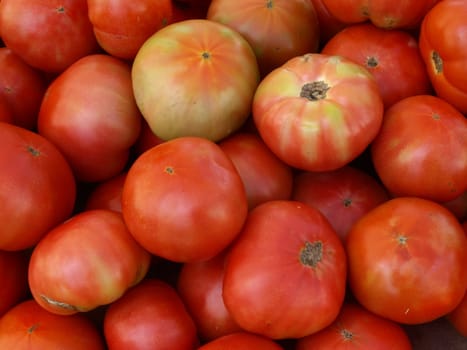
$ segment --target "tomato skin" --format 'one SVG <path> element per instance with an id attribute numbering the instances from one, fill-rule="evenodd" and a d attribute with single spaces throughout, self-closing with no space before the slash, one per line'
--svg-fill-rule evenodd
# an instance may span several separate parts
<path id="1" fill-rule="evenodd" d="M 349 268 L 349 285 L 354 296 L 364 307 L 378 315 L 403 324 L 416 324 L 428 322 L 445 315 L 452 311 L 461 302 L 467 287 L 467 238 L 462 227 L 454 215 L 444 207 L 432 201 L 414 197 L 399 197 L 385 202 L 362 217 L 352 228 L 346 240 L 346 246 Z"/>
<path id="2" fill-rule="evenodd" d="M 43 0 L 1 0 L 0 5 L 0 30 L 4 44 L 24 60 L 28 64 L 43 71 L 57 73 L 63 71 L 75 61 L 87 55 L 97 52 L 98 46 L 88 16 L 87 0 L 53 0 L 44 2 Z"/>
<path id="3" fill-rule="evenodd" d="M 35 247 L 32 253 L 29 266 L 29 283 L 32 295 L 37 302 L 48 311 L 58 314 L 69 315 L 91 310 L 101 305 L 107 305 L 118 299 L 129 288 L 139 283 L 144 277 L 148 270 L 150 262 L 150 254 L 137 244 L 129 232 L 120 213 L 103 209 L 83 211 L 75 215 L 68 220 L 52 229 Z"/>
<path id="4" fill-rule="evenodd" d="M 77 61 L 49 85 L 41 105 L 38 118 L 38 132 L 53 142 L 63 153 L 70 163 L 77 179 L 86 182 L 94 182 L 106 180 L 120 173 L 124 168 L 129 158 L 130 147 L 137 141 L 141 127 L 141 115 L 135 102 L 132 91 L 130 66 L 118 59 L 109 55 L 98 54 L 85 57 Z"/>
<path id="5" fill-rule="evenodd" d="M 175 350 L 184 350 L 195 349 L 198 343 L 197 332 L 194 322 L 188 313 L 182 301 L 174 288 L 165 282 L 153 278 L 145 280 L 125 293 L 121 298 L 110 305 L 105 313 L 103 326 L 105 339 L 109 350 L 142 349 Z"/>
<path id="6" fill-rule="evenodd" d="M 341 30 L 345 28 L 348 24 L 342 22 L 332 15 L 324 4 L 323 0 L 310 0 L 315 10 L 318 20 L 319 26 L 320 44 L 320 48 L 331 38 L 337 33 Z"/>
<path id="7" fill-rule="evenodd" d="M 122 213 L 130 232 L 140 244 L 153 254 L 175 262 L 187 262 L 208 259 L 218 254 L 232 242 L 239 233 L 247 215 L 248 205 L 245 190 L 241 179 L 233 163 L 217 144 L 204 138 L 194 137 L 182 137 L 164 142 L 148 150 L 135 160 L 128 171 L 122 194 Z"/>
<path id="8" fill-rule="evenodd" d="M 283 349 L 279 344 L 268 338 L 263 336 L 242 331 L 241 332 L 237 332 L 220 337 L 204 344 L 197 350 L 248 350 L 252 349 L 259 350 L 281 350 Z"/>
<path id="9" fill-rule="evenodd" d="M 467 56 L 467 39 L 464 34 L 467 29 L 467 24 L 465 20 L 467 13 L 467 9 L 465 5 L 465 1 L 459 0 L 439 1 L 427 14 L 422 21 L 420 28 L 419 43 L 422 57 L 425 62 L 430 79 L 436 93 L 439 97 L 453 105 L 462 113 L 467 113 L 467 69 L 465 63 Z"/>
<path id="10" fill-rule="evenodd" d="M 261 137 L 268 147 L 284 162 L 298 169 L 312 171 L 334 170 L 347 164 L 364 151 L 379 131 L 383 116 L 383 103 L 376 80 L 367 69 L 343 57 L 320 54 L 306 54 L 292 59 L 266 76 L 260 83 L 255 94 L 252 107 L 252 113 L 255 124 Z"/>
<path id="11" fill-rule="evenodd" d="M 346 285 L 346 260 L 344 248 L 339 238 L 323 215 L 318 210 L 296 201 L 269 201 L 258 206 L 251 211 L 240 235 L 229 248 L 224 272 L 223 293 L 224 303 L 234 319 L 244 330 L 275 339 L 298 338 L 310 334 L 326 327 L 335 319 L 343 302 Z"/>
<path id="12" fill-rule="evenodd" d="M 58 350 L 62 349 L 73 350 L 105 350 L 104 342 L 98 330 L 91 321 L 84 316 L 79 314 L 67 316 L 58 315 L 51 313 L 44 309 L 32 299 L 28 299 L 11 308 L 0 320 L 0 347 L 4 349 L 27 350 Z"/>
<path id="13" fill-rule="evenodd" d="M 100 209 L 108 209 L 116 211 L 122 213 L 121 200 L 123 187 L 126 177 L 126 171 L 121 173 L 103 182 L 99 183 L 95 186 L 87 197 L 85 201 L 85 210 Z"/>
<path id="14" fill-rule="evenodd" d="M 2 276 L 2 280 L 3 286 L 0 290 L 0 317 L 12 307 L 28 296 L 29 291 L 27 275 L 29 260 L 29 252 L 23 251 L 11 252 L 0 250 L 0 276 Z"/>
<path id="15" fill-rule="evenodd" d="M 3 122 L 13 124 L 14 122 L 14 115 L 9 103 L 6 98 L 2 95 L 0 95 L 0 122 Z"/>
<path id="16" fill-rule="evenodd" d="M 22 250 L 34 246 L 50 229 L 70 216 L 74 208 L 76 196 L 76 182 L 69 164 L 62 154 L 51 142 L 35 132 L 8 123 L 0 122 L 0 170 L 0 201 L 2 205 L 0 212 L 0 219 L 2 223 L 2 233 L 0 237 L 0 249 L 11 251 Z"/>
<path id="17" fill-rule="evenodd" d="M 467 119 L 451 105 L 438 97 L 430 95 L 419 95 L 405 98 L 394 105 L 385 112 L 383 124 L 378 135 L 371 144 L 371 155 L 376 172 L 388 190 L 395 196 L 415 196 L 442 202 L 453 200 L 467 190 Z"/>

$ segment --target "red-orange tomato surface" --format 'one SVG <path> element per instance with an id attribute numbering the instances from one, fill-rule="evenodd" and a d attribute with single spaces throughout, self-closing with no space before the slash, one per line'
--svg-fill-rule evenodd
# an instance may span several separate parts
<path id="1" fill-rule="evenodd" d="M 0 290 L 0 317 L 12 307 L 22 300 L 22 299 L 27 297 L 29 291 L 27 275 L 29 260 L 29 253 L 26 251 L 19 251 L 11 252 L 0 250 L 0 275 L 2 279 L 2 287 Z"/>
<path id="2" fill-rule="evenodd" d="M 85 210 L 98 209 L 108 209 L 120 212 L 122 211 L 121 202 L 123 187 L 126 177 L 126 172 L 122 172 L 114 177 L 99 183 L 93 188 L 85 200 Z"/>
<path id="3" fill-rule="evenodd" d="M 239 236 L 230 247 L 226 260 L 223 285 L 223 297 L 225 305 L 234 319 L 244 330 L 262 335 L 274 339 L 298 338 L 320 330 L 329 325 L 336 317 L 343 302 L 346 286 L 346 260 L 344 248 L 339 238 L 325 217 L 316 209 L 297 201 L 277 200 L 261 204 L 250 212 L 243 229 Z"/>
<path id="4" fill-rule="evenodd" d="M 196 350 L 199 350 L 269 350 L 284 350 L 279 344 L 268 338 L 260 335 L 242 331 L 241 332 L 237 332 L 220 337 L 204 344 Z"/>
<path id="5" fill-rule="evenodd" d="M 418 324 L 432 321 L 449 313 L 459 304 L 464 296 L 467 286 L 467 237 L 457 218 L 448 210 L 435 202 L 415 197 L 399 197 L 385 202 L 362 217 L 351 229 L 346 241 L 349 270 L 348 280 L 353 296 L 368 310 L 391 320 L 405 324 Z"/>
<path id="6" fill-rule="evenodd" d="M 364 151 L 377 134 L 382 122 L 384 106 L 377 82 L 373 76 L 366 68 L 343 57 L 315 53 L 296 57 L 270 73 L 260 83 L 255 94 L 252 107 L 253 119 L 260 135 L 267 146 L 284 162 L 299 169 L 311 171 L 319 171 L 334 170 L 348 164 Z"/>
<path id="7" fill-rule="evenodd" d="M 254 0 L 212 0 L 207 13 L 207 19 L 227 25 L 240 33 L 249 43 L 255 52 L 262 77 L 272 70 L 283 64 L 290 59 L 296 56 L 318 51 L 320 39 L 318 18 L 310 0 L 278 0 L 274 1 Z"/>
<path id="8" fill-rule="evenodd" d="M 463 113 L 467 113 L 467 35 L 465 35 L 467 28 L 467 8 L 465 0 L 445 0 L 440 2 L 427 13 L 422 22 L 420 28 L 419 44 L 422 56 L 426 64 L 428 73 L 437 95 L 453 105 Z"/>
<path id="9" fill-rule="evenodd" d="M 9 124 L 14 124 L 14 114 L 7 99 L 7 98 L 0 94 L 0 122 L 11 123 Z"/>
<path id="10" fill-rule="evenodd" d="M 322 46 L 324 44 L 338 32 L 347 26 L 347 24 L 342 22 L 332 15 L 324 4 L 323 0 L 309 0 L 313 5 L 318 19 L 319 27 L 320 45 Z"/>
<path id="11" fill-rule="evenodd" d="M 385 112 L 383 123 L 379 133 L 371 145 L 371 153 L 375 170 L 389 192 L 396 196 L 415 196 L 429 199 L 440 202 L 452 200 L 461 195 L 467 190 L 467 119 L 449 103 L 435 96 L 429 95 L 419 95 L 405 98 L 395 104 Z"/>
<path id="12" fill-rule="evenodd" d="M 198 137 L 180 137 L 160 144 L 150 149 L 138 157 L 130 167 L 123 187 L 122 200 L 122 212 L 126 223 L 131 233 L 140 244 L 153 254 L 172 261 L 185 262 L 208 259 L 218 254 L 232 242 L 239 233 L 246 218 L 248 209 L 247 199 L 243 183 L 233 163 L 217 144 L 207 139 Z"/>
<path id="13" fill-rule="evenodd" d="M 66 316 L 53 314 L 44 309 L 32 299 L 28 299 L 16 305 L 5 314 L 0 320 L 0 349 L 28 350 L 59 350 L 63 349 L 72 350 L 102 350 L 106 349 L 103 339 L 99 331 L 93 323 L 83 315 L 79 314 Z"/>

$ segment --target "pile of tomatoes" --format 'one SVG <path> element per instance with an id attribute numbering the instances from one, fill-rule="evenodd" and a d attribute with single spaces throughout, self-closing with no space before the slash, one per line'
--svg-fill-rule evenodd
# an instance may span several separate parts
<path id="1" fill-rule="evenodd" d="M 292 0 L 61 0 L 0 0 L 0 256 L 0 349 L 187 349 L 342 349 L 351 343 L 357 349 L 412 349 L 406 326 L 421 325 L 444 318 L 461 337 L 467 336 L 467 0 L 384 1 Z"/>

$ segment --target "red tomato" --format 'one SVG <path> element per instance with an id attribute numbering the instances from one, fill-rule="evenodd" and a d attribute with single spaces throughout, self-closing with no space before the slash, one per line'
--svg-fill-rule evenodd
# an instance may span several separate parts
<path id="1" fill-rule="evenodd" d="M 227 251 L 224 251 L 215 257 L 208 260 L 183 264 L 179 273 L 177 283 L 177 290 L 180 296 L 187 307 L 196 325 L 201 340 L 205 341 L 209 341 L 231 333 L 237 332 L 242 330 L 233 319 L 225 306 L 222 295 L 225 257 Z"/>
<path id="2" fill-rule="evenodd" d="M 315 10 L 318 19 L 319 25 L 320 44 L 323 45 L 338 32 L 347 26 L 347 25 L 332 15 L 324 4 L 322 0 L 310 0 Z"/>
<path id="3" fill-rule="evenodd" d="M 0 122 L 3 122 L 13 124 L 14 122 L 14 115 L 9 103 L 6 98 L 2 95 L 0 93 Z"/>
<path id="4" fill-rule="evenodd" d="M 295 56 L 318 51 L 319 43 L 319 23 L 314 7 L 309 0 L 278 0 L 274 1 L 254 0 L 212 0 L 207 15 L 207 19 L 224 24 L 237 31 L 247 40 L 255 52 L 262 77 Z"/>
<path id="5" fill-rule="evenodd" d="M 225 305 L 236 322 L 245 330 L 275 339 L 298 338 L 318 331 L 329 325 L 336 318 L 344 299 L 346 280 L 346 260 L 344 248 L 339 238 L 326 219 L 318 210 L 296 201 L 269 201 L 258 206 L 251 211 L 240 235 L 232 244 L 227 257 L 223 285 L 223 297 Z"/>
<path id="6" fill-rule="evenodd" d="M 405 331 L 399 324 L 376 315 L 370 312 L 357 304 L 346 303 L 343 306 L 336 320 L 329 326 L 319 332 L 309 335 L 297 340 L 295 350 L 315 350 L 322 349 L 345 350 L 353 349 L 366 350 L 371 350 L 375 349 L 382 350 L 411 350 L 412 346 L 409 338 Z"/>
<path id="7" fill-rule="evenodd" d="M 0 212 L 0 220 L 2 227 L 0 238 L 0 250 L 20 250 L 31 247 L 37 243 L 50 229 L 70 216 L 74 208 L 76 196 L 76 185 L 71 168 L 65 158 L 53 144 L 39 134 L 11 124 L 0 122 L 0 179 L 0 202 L 2 206 Z"/>
<path id="8" fill-rule="evenodd" d="M 269 200 L 290 199 L 293 182 L 293 178 L 292 169 L 286 164 L 276 157 L 257 134 L 239 132 L 226 138 L 219 143 L 220 147 L 229 157 L 233 162 L 244 184 L 248 200 L 248 205 L 250 210 L 256 206 Z"/>
<path id="9" fill-rule="evenodd" d="M 447 0 L 441 1 L 428 12 L 421 23 L 419 40 L 420 50 L 423 58 L 426 64 L 428 73 L 437 95 L 453 105 L 463 113 L 467 113 L 467 66 L 465 63 L 467 59 L 467 37 L 465 33 L 467 30 L 467 7 L 464 0 Z"/>
<path id="10" fill-rule="evenodd" d="M 375 137 L 381 125 L 383 116 L 383 104 L 377 82 L 368 70 L 346 58 L 321 54 L 306 54 L 292 59 L 265 77 L 258 86 L 253 100 L 252 113 L 258 131 L 267 146 L 284 162 L 296 168 L 311 171 L 320 171 L 333 170 L 344 166 L 361 154 Z"/>
<path id="11" fill-rule="evenodd" d="M 206 343 L 197 349 L 200 350 L 253 350 L 281 350 L 283 349 L 279 344 L 268 338 L 263 336 L 242 331 L 220 337 L 216 339 Z"/>
<path id="12" fill-rule="evenodd" d="M 467 287 L 467 238 L 461 225 L 451 212 L 435 202 L 415 197 L 400 197 L 385 202 L 362 217 L 351 229 L 346 241 L 349 269 L 349 283 L 352 293 L 360 303 L 370 311 L 394 321 L 405 324 L 416 324 L 428 322 L 445 315 L 453 310 L 461 302 Z"/>
<path id="13" fill-rule="evenodd" d="M 36 68 L 49 72 L 61 72 L 78 59 L 97 51 L 98 47 L 88 15 L 87 0 L 1 0 L 0 5 L 0 30 L 3 41 L 13 52 L 19 56 L 28 64 Z"/>
<path id="14" fill-rule="evenodd" d="M 136 240 L 149 251 L 155 255 L 177 262 L 184 262 L 208 259 L 215 256 L 228 246 L 238 234 L 246 218 L 248 207 L 246 195 L 242 181 L 233 163 L 217 144 L 204 138 L 192 137 L 182 137 L 160 144 L 150 149 L 137 158 L 128 171 L 122 194 L 122 210 L 125 221 Z"/>
<path id="15" fill-rule="evenodd" d="M 0 275 L 2 279 L 2 287 L 0 290 L 0 317 L 12 307 L 28 295 L 29 292 L 27 275 L 29 260 L 29 253 L 25 251 L 9 252 L 0 250 Z"/>
<path id="16" fill-rule="evenodd" d="M 49 85 L 41 106 L 38 118 L 38 127 L 39 133 L 55 143 L 69 161 L 78 180 L 89 182 L 94 182 L 106 180 L 120 173 L 126 165 L 131 147 L 136 141 L 139 135 L 141 127 L 141 115 L 136 105 L 132 91 L 131 74 L 130 67 L 122 61 L 109 55 L 91 55 L 77 61 Z"/>
<path id="17" fill-rule="evenodd" d="M 121 205 L 121 198 L 123 187 L 126 177 L 126 172 L 123 173 L 97 184 L 91 191 L 87 197 L 85 201 L 85 210 L 98 209 L 108 209 L 113 210 L 118 212 L 122 212 Z"/>
<path id="18" fill-rule="evenodd" d="M 377 82 L 386 108 L 403 98 L 415 95 L 431 93 L 431 86 L 424 62 L 420 54 L 417 40 L 414 36 L 403 30 L 386 30 L 369 23 L 349 26 L 338 33 L 328 41 L 320 52 L 324 54 L 344 56 L 368 69 L 374 76 Z"/>
<path id="19" fill-rule="evenodd" d="M 386 111 L 381 129 L 371 146 L 371 153 L 375 169 L 388 191 L 397 196 L 415 196 L 442 202 L 451 200 L 459 196 L 467 190 L 467 119 L 452 106 L 440 98 L 430 95 L 419 95 L 405 98 L 394 105 Z"/>
<path id="20" fill-rule="evenodd" d="M 147 279 L 126 292 L 121 298 L 110 305 L 105 313 L 103 326 L 105 339 L 109 350 L 146 349 L 169 350 L 185 350 L 196 349 L 198 342 L 195 324 L 186 309 L 182 301 L 174 288 L 165 282 L 155 279 Z"/>
<path id="21" fill-rule="evenodd" d="M 224 25 L 204 19 L 176 22 L 161 29 L 151 36 L 142 46 L 135 57 L 132 68 L 132 80 L 136 101 L 144 117 L 155 134 L 163 140 L 167 140 L 182 136 L 193 136 L 204 137 L 213 141 L 217 141 L 231 134 L 243 124 L 250 114 L 251 102 L 259 80 L 258 65 L 253 50 L 245 39 L 237 32 Z"/>
<path id="22" fill-rule="evenodd" d="M 63 349 L 72 350 L 105 350 L 104 342 L 98 330 L 91 321 L 82 315 L 63 316 L 54 314 L 47 311 L 40 306 L 33 300 L 29 299 L 18 304 L 7 312 L 0 320 L 0 349 L 28 350 L 59 350 Z"/>
<path id="23" fill-rule="evenodd" d="M 127 289 L 139 283 L 144 277 L 149 267 L 150 261 L 150 254 L 138 245 L 128 231 L 120 213 L 114 211 L 101 209 L 81 212 L 53 229 L 37 244 L 32 253 L 29 266 L 29 285 L 34 299 L 43 307 L 53 313 L 68 315 L 91 310 L 101 305 L 107 305 L 120 298 Z"/>
<path id="24" fill-rule="evenodd" d="M 344 241 L 350 229 L 355 222 L 370 210 L 389 199 L 389 197 L 384 187 L 372 177 L 363 171 L 350 166 L 345 166 L 336 170 L 327 172 L 302 172 L 297 174 L 294 179 L 294 185 L 292 199 L 302 202 L 318 209 L 328 220 L 342 241 Z"/>
<path id="25" fill-rule="evenodd" d="M 99 44 L 105 51 L 114 56 L 125 59 L 133 59 L 141 46 L 147 38 L 170 22 L 172 14 L 172 4 L 171 0 L 134 0 L 130 2 L 125 0 L 88 0 L 88 8 L 89 18 L 92 24 L 96 38 Z"/>

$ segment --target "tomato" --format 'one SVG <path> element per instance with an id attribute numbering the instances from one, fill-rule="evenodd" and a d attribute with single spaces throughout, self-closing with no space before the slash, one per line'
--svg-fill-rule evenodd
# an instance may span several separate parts
<path id="1" fill-rule="evenodd" d="M 403 350 L 411 350 L 412 346 L 408 336 L 404 330 L 399 324 L 376 315 L 370 312 L 357 304 L 345 303 L 335 321 L 329 326 L 319 332 L 307 336 L 297 340 L 295 350 L 333 349 L 335 350 L 362 349 L 367 349 L 390 350 L 394 349 Z"/>
<path id="2" fill-rule="evenodd" d="M 133 157 L 137 157 L 150 148 L 151 148 L 165 141 L 154 134 L 148 124 L 144 118 L 142 118 L 141 125 L 141 130 L 139 136 L 132 148 Z"/>
<path id="3" fill-rule="evenodd" d="M 32 247 L 53 227 L 69 217 L 72 213 L 75 204 L 76 194 L 76 184 L 70 166 L 62 154 L 52 143 L 42 136 L 34 132 L 8 123 L 0 122 L 0 176 L 0 201 L 2 205 L 0 212 L 0 220 L 2 224 L 2 229 L 0 237 L 0 250 L 20 250 Z"/>
<path id="4" fill-rule="evenodd" d="M 57 315 L 49 312 L 44 309 L 32 299 L 28 299 L 18 304 L 7 312 L 0 320 L 0 348 L 4 349 L 27 350 L 57 350 L 61 349 L 74 350 L 105 350 L 104 342 L 98 330 L 91 321 L 84 316 L 78 314 L 69 316 Z"/>
<path id="5" fill-rule="evenodd" d="M 251 211 L 239 236 L 230 247 L 226 260 L 223 284 L 223 300 L 229 312 L 240 327 L 247 331 L 263 335 L 273 339 L 298 338 L 320 330 L 329 325 L 336 318 L 344 299 L 346 280 L 346 258 L 343 246 L 339 238 L 327 220 L 318 210 L 297 201 L 279 200 L 262 203 Z"/>
<path id="6" fill-rule="evenodd" d="M 129 158 L 129 151 L 139 136 L 142 118 L 134 99 L 132 91 L 131 75 L 130 66 L 118 59 L 108 55 L 98 54 L 85 57 L 77 61 L 49 85 L 41 105 L 38 118 L 38 132 L 53 142 L 63 153 L 71 165 L 78 180 L 88 182 L 94 182 L 106 180 L 120 173 L 124 168 Z"/>
<path id="7" fill-rule="evenodd" d="M 254 0 L 212 0 L 207 13 L 207 19 L 224 24 L 237 31 L 246 39 L 255 52 L 262 77 L 295 56 L 318 51 L 319 43 L 319 23 L 314 7 L 309 0 L 278 0 L 274 1 Z"/>
<path id="8" fill-rule="evenodd" d="M 105 313 L 103 327 L 105 339 L 109 350 L 132 349 L 185 350 L 196 349 L 198 342 L 195 324 L 186 309 L 182 301 L 174 288 L 165 282 L 155 279 L 147 279 L 125 293 L 121 298 L 110 305 Z"/>
<path id="9" fill-rule="evenodd" d="M 224 25 L 204 19 L 195 19 L 174 23 L 161 29 L 154 34 L 142 45 L 133 62 L 132 71 L 133 88 L 137 104 L 153 132 L 164 141 L 183 136 L 194 136 L 203 137 L 213 141 L 218 141 L 236 131 L 250 115 L 251 102 L 259 80 L 259 72 L 255 54 L 246 40 L 237 32 Z"/>
<path id="10" fill-rule="evenodd" d="M 122 212 L 121 203 L 121 199 L 122 195 L 123 187 L 126 177 L 126 172 L 123 172 L 109 179 L 99 183 L 93 188 L 87 197 L 85 201 L 85 210 L 98 209 L 108 209 L 113 210 L 118 212 Z"/>
<path id="11" fill-rule="evenodd" d="M 318 20 L 319 25 L 320 45 L 321 46 L 324 44 L 337 33 L 341 30 L 347 26 L 347 24 L 342 22 L 332 15 L 324 4 L 323 0 L 310 0 L 315 10 Z"/>
<path id="12" fill-rule="evenodd" d="M 292 197 L 292 199 L 302 202 L 318 209 L 328 220 L 342 241 L 344 241 L 352 225 L 361 217 L 370 210 L 389 199 L 389 197 L 384 187 L 375 179 L 363 171 L 351 166 L 345 166 L 336 170 L 327 172 L 300 172 L 295 176 Z"/>
<path id="13" fill-rule="evenodd" d="M 378 315 L 403 324 L 418 324 L 428 322 L 445 315 L 452 311 L 460 302 L 464 295 L 467 287 L 467 237 L 456 217 L 444 207 L 432 201 L 415 197 L 399 197 L 385 202 L 369 212 L 354 224 L 347 237 L 346 244 L 349 268 L 349 284 L 353 295 L 364 307 Z"/>
<path id="14" fill-rule="evenodd" d="M 3 286 L 0 290 L 0 317 L 12 307 L 22 300 L 27 297 L 29 291 L 27 275 L 29 260 L 29 253 L 26 251 L 19 251 L 11 252 L 0 250 L 0 275 L 2 279 Z"/>
<path id="15" fill-rule="evenodd" d="M 0 32 L 5 45 L 24 60 L 28 64 L 43 71 L 59 73 L 63 71 L 74 62 L 83 57 L 97 51 L 98 46 L 88 14 L 87 0 L 52 0 L 48 1 L 38 0 L 1 0 L 0 5 Z"/>
<path id="16" fill-rule="evenodd" d="M 194 137 L 182 137 L 164 142 L 150 149 L 137 158 L 128 171 L 122 194 L 122 210 L 124 219 L 131 233 L 140 244 L 153 254 L 177 262 L 186 262 L 207 259 L 215 256 L 228 246 L 238 234 L 247 216 L 248 204 L 243 183 L 233 163 L 217 144 L 204 138 Z"/>
<path id="17" fill-rule="evenodd" d="M 150 262 L 150 254 L 137 244 L 129 232 L 120 213 L 110 210 L 100 209 L 80 212 L 61 224 L 53 228 L 35 247 L 32 253 L 29 266 L 29 285 L 34 299 L 43 307 L 53 313 L 68 315 L 91 310 L 101 305 L 107 305 L 120 298 L 127 289 L 139 283 L 144 277 L 147 272 Z"/>
<path id="18" fill-rule="evenodd" d="M 0 93 L 0 122 L 3 122 L 13 124 L 14 122 L 14 115 L 9 103 L 6 98 L 2 95 Z"/>
<path id="19" fill-rule="evenodd" d="M 378 135 L 373 141 L 371 147 L 371 153 L 375 169 L 387 189 L 395 196 L 415 196 L 442 202 L 451 200 L 459 196 L 467 190 L 467 119 L 449 103 L 435 96 L 429 95 L 419 95 L 405 98 L 394 105 L 385 112 L 383 124 Z"/>
<path id="20" fill-rule="evenodd" d="M 334 170 L 347 164 L 363 152 L 378 133 L 383 117 L 383 103 L 376 80 L 367 69 L 343 57 L 320 54 L 306 54 L 292 59 L 266 76 L 260 83 L 255 94 L 252 107 L 252 115 L 259 133 L 267 146 L 284 162 L 296 168 L 311 171 L 319 171 Z"/>
<path id="21" fill-rule="evenodd" d="M 244 184 L 248 201 L 248 206 L 250 210 L 259 204 L 270 200 L 289 199 L 291 195 L 293 183 L 293 178 L 292 169 L 286 164 L 277 158 L 264 143 L 260 137 L 256 134 L 242 132 L 238 132 L 219 142 L 219 146 L 229 157 L 233 162 Z"/>
<path id="22" fill-rule="evenodd" d="M 464 33 L 467 29 L 467 23 L 465 19 L 467 15 L 467 8 L 464 0 L 449 0 L 447 1 L 441 1 L 428 12 L 421 23 L 419 41 L 420 49 L 422 57 L 426 64 L 427 70 L 436 94 L 443 99 L 453 105 L 463 113 L 467 113 L 467 68 L 465 64 L 467 57 L 467 38 Z"/>
<path id="23" fill-rule="evenodd" d="M 99 44 L 105 51 L 114 56 L 125 59 L 133 59 L 140 47 L 147 38 L 170 22 L 172 14 L 172 4 L 171 0 L 138 0 L 130 2 L 123 0 L 88 0 L 88 8 L 89 18 L 93 26 L 94 33 Z"/>
<path id="24" fill-rule="evenodd" d="M 226 250 L 216 256 L 207 260 L 183 264 L 178 275 L 177 284 L 177 291 L 191 315 L 196 325 L 201 340 L 206 342 L 231 333 L 242 331 L 233 319 L 225 306 L 222 295 Z"/>
<path id="25" fill-rule="evenodd" d="M 451 323 L 458 333 L 462 335 L 463 337 L 467 337 L 467 291 L 461 302 L 457 305 L 455 309 L 447 315 L 447 320 Z"/>
<path id="26" fill-rule="evenodd" d="M 425 65 L 420 53 L 417 40 L 414 36 L 403 30 L 386 30 L 369 23 L 349 26 L 338 33 L 328 41 L 320 52 L 324 54 L 344 56 L 362 65 L 370 71 L 376 79 L 386 108 L 398 101 L 409 96 L 431 93 L 431 85 Z"/>
<path id="27" fill-rule="evenodd" d="M 281 350 L 283 349 L 279 344 L 268 338 L 263 336 L 247 332 L 241 331 L 242 332 L 237 332 L 220 337 L 204 344 L 197 350 L 226 350 L 230 349 L 243 350 L 249 350 L 253 349 L 258 350 Z"/>

